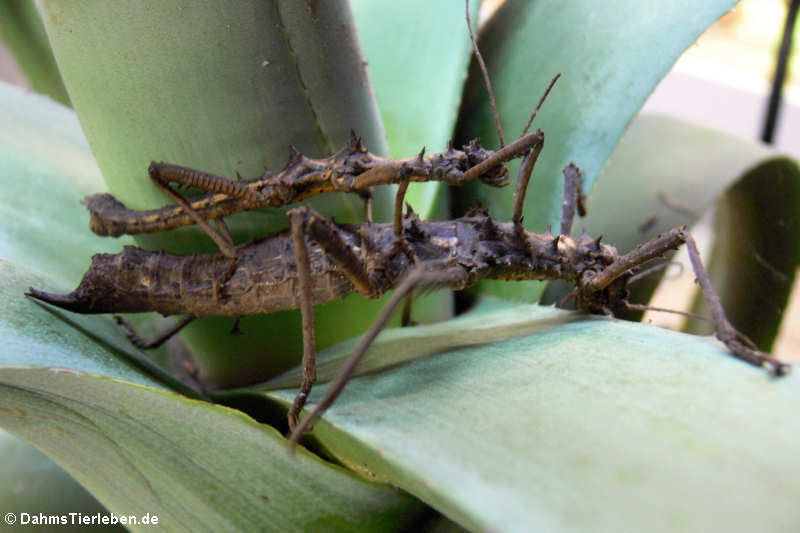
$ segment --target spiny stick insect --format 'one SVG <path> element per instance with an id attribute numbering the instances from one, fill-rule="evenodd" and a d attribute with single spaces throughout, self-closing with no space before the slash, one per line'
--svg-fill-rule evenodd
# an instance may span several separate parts
<path id="1" fill-rule="evenodd" d="M 300 308 L 303 334 L 302 385 L 288 413 L 292 446 L 338 397 L 367 350 L 399 304 L 421 285 L 438 284 L 461 290 L 480 280 L 565 280 L 576 284 L 571 296 L 579 308 L 594 313 L 611 314 L 644 307 L 627 302 L 627 287 L 642 265 L 685 243 L 698 281 L 711 310 L 716 335 L 735 356 L 780 376 L 790 367 L 764 353 L 730 324 L 712 287 L 694 241 L 685 226 L 672 229 L 624 253 L 585 234 L 576 239 L 569 236 L 576 209 L 583 210 L 579 168 L 571 163 L 564 168 L 565 188 L 560 235 L 528 233 L 522 225 L 522 212 L 527 186 L 545 140 L 543 132 L 526 133 L 558 75 L 541 98 L 520 138 L 496 152 L 485 151 L 476 140 L 460 151 L 450 148 L 446 153 L 400 161 L 377 158 L 368 153 L 354 137 L 342 151 L 324 160 L 311 160 L 294 153 L 283 171 L 250 181 L 235 181 L 173 165 L 151 164 L 150 177 L 179 206 L 144 212 L 130 211 L 107 195 L 86 199 L 92 214 L 92 230 L 113 235 L 165 229 L 195 222 L 218 243 L 221 253 L 187 256 L 148 251 L 129 246 L 120 254 L 96 254 L 78 287 L 68 295 L 53 294 L 31 288 L 28 296 L 78 313 L 119 313 L 156 311 L 164 315 L 183 314 L 187 317 L 151 342 L 144 341 L 121 319 L 133 344 L 145 348 L 157 346 L 195 318 L 208 315 L 237 316 Z M 290 230 L 240 246 L 234 245 L 221 218 L 228 214 L 265 205 L 281 205 L 330 190 L 347 190 L 367 196 L 371 184 L 398 183 L 393 223 L 340 224 L 329 221 L 307 206 L 289 210 Z M 312 306 L 337 299 L 356 291 L 369 298 L 378 298 L 390 290 L 396 291 L 329 386 L 322 400 L 302 422 L 298 418 L 316 378 L 316 357 Z M 503 163 L 522 155 L 510 222 L 495 222 L 484 208 L 473 209 L 462 218 L 446 221 L 422 221 L 410 210 L 403 216 L 403 201 L 409 182 L 435 179 L 457 184 L 477 178 L 495 187 L 504 183 L 508 172 Z M 167 185 L 171 181 L 207 190 L 209 194 L 190 203 Z M 467 15 L 469 33 L 488 88 L 501 144 L 503 137 L 489 80 Z M 214 219 L 220 230 L 214 230 L 206 220 Z"/>

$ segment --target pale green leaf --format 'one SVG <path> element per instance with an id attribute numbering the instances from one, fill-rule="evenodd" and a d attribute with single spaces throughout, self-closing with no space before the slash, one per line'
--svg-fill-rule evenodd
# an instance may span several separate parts
<path id="1" fill-rule="evenodd" d="M 766 531 L 791 531 L 800 519 L 800 463 L 795 453 L 800 445 L 800 424 L 794 407 L 800 399 L 800 380 L 796 375 L 776 380 L 760 369 L 735 360 L 715 341 L 645 325 L 595 317 L 576 318 L 572 312 L 526 305 L 510 308 L 537 333 L 492 343 L 447 351 L 352 380 L 335 404 L 315 427 L 313 435 L 327 450 L 353 469 L 404 488 L 471 530 L 514 531 Z M 405 331 L 383 332 L 380 358 L 409 347 Z M 453 343 L 471 334 L 471 324 L 462 321 L 451 328 Z M 291 400 L 295 390 L 266 393 L 285 404 Z M 317 386 L 309 399 L 312 408 L 326 388 Z M 496 313 L 507 314 L 513 311 L 500 309 L 481 316 L 488 323 Z M 518 323 L 507 334 L 517 334 Z"/>
<path id="2" fill-rule="evenodd" d="M 34 0 L 0 0 L 0 37 L 8 47 L 34 90 L 44 94 L 65 105 L 69 105 L 69 99 L 47 39 L 43 25 L 36 8 Z"/>
<path id="3" fill-rule="evenodd" d="M 117 516 L 156 516 L 165 531 L 352 531 L 356 528 L 372 531 L 394 531 L 402 524 L 418 504 L 398 490 L 361 481 L 346 471 L 329 465 L 302 449 L 293 458 L 287 453 L 283 437 L 270 427 L 258 423 L 239 412 L 148 387 L 70 370 L 1 367 L 0 372 L 0 425 L 38 447 L 73 476 Z M 132 530 L 147 531 L 153 526 L 131 526 Z"/>
<path id="4" fill-rule="evenodd" d="M 4 461 L 4 468 L 0 470 L 0 499 L 3 503 L 3 513 L 14 513 L 16 519 L 15 531 L 41 531 L 42 526 L 32 524 L 24 525 L 20 522 L 26 518 L 20 513 L 27 513 L 29 522 L 41 513 L 47 516 L 60 516 L 69 517 L 69 513 L 81 513 L 88 516 L 106 512 L 104 508 L 79 484 L 61 468 L 28 444 L 4 431 L 0 430 L 0 454 Z M 78 524 L 58 526 L 59 531 L 76 531 L 85 530 L 85 526 Z M 94 526 L 102 531 L 125 531 L 120 525 L 110 526 Z"/>

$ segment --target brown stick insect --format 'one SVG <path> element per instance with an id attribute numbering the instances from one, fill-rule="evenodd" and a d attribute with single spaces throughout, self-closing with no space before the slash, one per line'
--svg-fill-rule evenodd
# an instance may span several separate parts
<path id="1" fill-rule="evenodd" d="M 183 256 L 128 247 L 118 254 L 97 254 L 78 287 L 71 294 L 53 294 L 31 288 L 29 296 L 70 311 L 82 313 L 119 313 L 156 311 L 164 315 L 187 315 L 175 326 L 149 343 L 128 329 L 133 344 L 145 348 L 157 346 L 195 318 L 208 315 L 236 316 L 300 308 L 303 326 L 302 385 L 288 413 L 292 445 L 337 398 L 372 343 L 398 305 L 420 285 L 444 285 L 459 291 L 481 280 L 566 280 L 576 285 L 571 295 L 578 308 L 594 313 L 613 314 L 640 306 L 627 302 L 627 287 L 642 265 L 686 243 L 694 272 L 710 307 L 716 334 L 734 356 L 781 376 L 790 367 L 763 352 L 730 324 L 712 287 L 692 237 L 685 226 L 672 229 L 624 253 L 585 234 L 578 239 L 569 236 L 575 212 L 583 209 L 579 168 L 571 163 L 564 168 L 565 194 L 559 235 L 530 233 L 522 226 L 522 210 L 529 180 L 544 143 L 543 131 L 527 132 L 558 75 L 544 93 L 519 139 L 493 153 L 474 141 L 460 150 L 402 160 L 381 159 L 368 153 L 354 136 L 342 151 L 326 159 L 312 160 L 293 152 L 284 170 L 252 181 L 235 181 L 174 165 L 152 163 L 149 177 L 179 205 L 146 212 L 130 211 L 107 195 L 89 197 L 86 202 L 92 214 L 91 228 L 98 233 L 114 235 L 161 230 L 197 222 L 219 246 L 221 253 Z M 338 224 L 326 219 L 307 206 L 289 210 L 290 230 L 239 246 L 234 244 L 221 218 L 234 212 L 266 205 L 285 205 L 313 195 L 336 190 L 355 192 L 367 197 L 371 185 L 399 183 L 392 223 Z M 337 299 L 356 291 L 369 298 L 377 298 L 391 290 L 395 292 L 334 379 L 320 403 L 302 421 L 298 418 L 317 376 L 312 306 Z M 476 178 L 496 187 L 505 183 L 508 173 L 505 162 L 522 155 L 510 222 L 495 222 L 484 208 L 475 208 L 461 218 L 444 221 L 422 221 L 411 211 L 401 212 L 405 194 L 410 181 L 438 180 L 458 184 Z M 169 181 L 202 189 L 209 193 L 190 202 L 169 187 Z M 470 26 L 474 50 L 484 73 L 495 114 L 494 96 Z M 213 229 L 207 220 L 215 220 L 219 229 Z M 504 138 L 496 117 L 499 137 Z"/>

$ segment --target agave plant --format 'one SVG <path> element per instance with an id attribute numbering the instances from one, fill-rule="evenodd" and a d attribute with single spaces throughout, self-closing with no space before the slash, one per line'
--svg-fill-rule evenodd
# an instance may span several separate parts
<path id="1" fill-rule="evenodd" d="M 372 152 L 401 157 L 444 149 L 448 140 L 481 137 L 488 147 L 497 143 L 482 80 L 471 63 L 462 0 L 386 2 L 249 1 L 115 3 L 39 0 L 39 11 L 75 112 L 34 94 L 0 84 L 1 289 L 0 426 L 38 448 L 116 515 L 156 516 L 167 530 L 265 530 L 383 531 L 464 527 L 471 530 L 786 531 L 798 522 L 800 422 L 791 415 L 800 387 L 793 376 L 776 381 L 733 358 L 713 339 L 535 305 L 544 285 L 482 285 L 475 309 L 447 321 L 382 333 L 361 371 L 293 459 L 285 450 L 285 414 L 299 381 L 299 315 L 291 312 L 244 319 L 244 335 L 232 337 L 230 320 L 203 320 L 169 348 L 148 355 L 133 348 L 109 317 L 67 316 L 22 297 L 28 286 L 71 291 L 96 251 L 117 251 L 134 239 L 104 239 L 90 234 L 80 198 L 107 189 L 133 208 L 158 207 L 167 203 L 145 178 L 149 160 L 166 160 L 222 174 L 251 176 L 282 166 L 289 143 L 313 157 L 330 154 L 355 130 Z M 798 260 L 800 173 L 795 163 L 757 145 L 669 119 L 634 115 L 675 59 L 701 32 L 735 4 L 735 0 L 680 1 L 656 7 L 632 0 L 600 6 L 594 1 L 506 2 L 479 35 L 506 131 L 518 132 L 553 74 L 564 73 L 535 122 L 547 135 L 526 208 L 525 226 L 538 232 L 557 220 L 561 198 L 560 167 L 574 159 L 584 170 L 591 216 L 579 224 L 626 249 L 663 229 L 692 221 L 658 203 L 662 192 L 699 214 L 718 200 L 711 274 L 735 323 L 767 349 L 774 339 Z M 316 309 L 320 367 L 312 404 L 382 304 L 354 297 Z M 18 513 L 96 512 L 97 504 L 77 499 L 59 508 L 41 501 L 44 489 L 16 490 L 20 479 L 46 479 L 63 494 L 76 495 L 74 482 L 46 465 L 44 458 L 8 439 L 7 449 L 24 458 L 6 470 L 3 491 Z M 431 184 L 411 186 L 410 200 L 421 217 L 450 217 L 479 200 L 500 220 L 510 216 L 510 191 L 468 187 L 451 200 L 444 189 Z M 136 239 L 137 245 L 181 252 L 214 250 L 202 233 L 189 228 Z M 281 211 L 239 214 L 229 223 L 236 238 L 265 234 L 287 225 Z M 314 200 L 316 209 L 339 220 L 359 217 L 361 200 L 344 195 Z M 453 295 L 439 292 L 415 307 L 415 318 L 425 323 L 447 318 Z M 42 42 L 4 30 L 18 52 Z M 32 66 L 40 55 L 17 55 L 33 76 L 56 77 Z M 139 317 L 137 327 L 152 332 L 162 324 L 156 317 Z M 376 212 L 384 212 L 392 191 L 376 191 Z"/>

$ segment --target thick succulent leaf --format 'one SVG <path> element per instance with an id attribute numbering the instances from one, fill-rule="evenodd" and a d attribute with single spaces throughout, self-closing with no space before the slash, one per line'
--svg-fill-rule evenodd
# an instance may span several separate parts
<path id="1" fill-rule="evenodd" d="M 769 349 L 780 322 L 781 312 L 789 293 L 797 260 L 800 171 L 794 161 L 779 156 L 778 152 L 763 145 L 664 116 L 643 115 L 635 119 L 612 154 L 588 197 L 588 217 L 574 221 L 573 235 L 585 228 L 593 235 L 601 235 L 623 252 L 667 229 L 685 224 L 692 224 L 717 201 L 717 220 L 713 233 L 719 246 L 715 247 L 710 264 L 713 282 L 719 292 L 730 320 L 764 349 Z M 631 301 L 647 303 L 661 276 L 654 275 L 633 284 Z M 571 288 L 563 284 L 550 284 L 542 300 L 547 303 L 560 301 Z M 696 331 L 711 333 L 705 322 Z"/>
<path id="2" fill-rule="evenodd" d="M 760 370 L 731 358 L 716 341 L 639 324 L 597 317 L 575 318 L 573 313 L 545 307 L 519 306 L 513 309 L 538 333 L 440 353 L 352 380 L 335 404 L 315 427 L 313 436 L 340 461 L 374 479 L 386 479 L 416 495 L 468 529 L 499 531 L 791 531 L 800 518 L 796 503 L 800 493 L 800 463 L 795 452 L 800 444 L 800 423 L 793 410 L 800 397 L 800 380 L 796 375 L 776 380 Z M 385 331 L 383 355 L 409 346 L 405 332 Z M 286 404 L 292 399 L 294 389 L 265 394 Z M 470 335 L 471 324 L 453 324 L 452 336 Z M 318 385 L 310 397 L 312 407 L 326 388 Z"/>
<path id="3" fill-rule="evenodd" d="M 129 238 L 118 241 L 97 237 L 87 230 L 88 219 L 80 200 L 84 194 L 101 187 L 102 180 L 73 113 L 43 96 L 28 93 L 6 84 L 0 84 L 0 273 L 4 305 L 0 313 L 3 318 L 2 329 L 10 357 L 15 357 L 15 364 L 36 364 L 46 366 L 63 366 L 91 372 L 99 372 L 139 382 L 152 383 L 152 379 L 138 374 L 117 374 L 118 369 L 131 366 L 122 360 L 114 362 L 117 367 L 80 366 L 78 357 L 71 366 L 61 357 L 71 356 L 73 349 L 83 354 L 96 353 L 96 345 L 81 335 L 72 338 L 65 354 L 58 349 L 71 327 L 23 296 L 30 286 L 54 292 L 71 290 L 77 284 L 93 253 L 118 251 L 123 243 L 133 243 Z M 65 315 L 74 325 L 106 346 L 111 347 L 154 372 L 160 372 L 154 361 L 167 364 L 163 350 L 146 355 L 132 347 L 120 330 L 108 317 Z M 144 317 L 137 322 L 146 329 L 156 327 L 152 317 Z"/>
<path id="4" fill-rule="evenodd" d="M 415 155 L 424 147 L 429 153 L 444 150 L 452 137 L 470 57 L 471 47 L 465 19 L 465 5 L 463 0 L 376 2 L 372 0 L 355 0 L 351 2 L 359 37 L 369 64 L 370 80 L 374 88 L 392 156 L 405 158 Z M 442 187 L 436 183 L 411 185 L 406 197 L 423 219 L 433 215 L 434 204 Z M 476 27 L 481 0 L 473 0 L 470 5 L 473 23 Z M 391 38 L 387 38 L 387 32 L 391 32 Z"/>
<path id="5" fill-rule="evenodd" d="M 153 388 L 74 371 L 38 368 L 0 367 L 0 425 L 33 444 L 57 462 L 113 512 L 119 516 L 157 515 L 160 525 L 171 531 L 351 531 L 358 527 L 370 531 L 396 531 L 419 504 L 397 489 L 368 483 L 339 468 L 329 466 L 303 449 L 292 458 L 287 452 L 284 438 L 272 428 L 258 423 L 238 411 L 193 400 Z M 133 526 L 132 530 L 147 530 L 150 526 Z"/>
<path id="6" fill-rule="evenodd" d="M 13 53 L 17 62 L 35 91 L 45 94 L 65 105 L 69 105 L 69 99 L 47 39 L 45 31 L 36 9 L 34 0 L 0 0 L 0 37 Z"/>
<path id="7" fill-rule="evenodd" d="M 132 208 L 155 207 L 169 203 L 147 178 L 146 169 L 151 160 L 165 160 L 228 176 L 258 176 L 264 168 L 279 169 L 285 163 L 290 143 L 309 156 L 327 155 L 341 147 L 354 129 L 373 153 L 385 154 L 386 146 L 347 2 L 326 2 L 316 5 L 291 0 L 276 3 L 219 1 L 199 6 L 192 2 L 149 2 L 123 6 L 104 3 L 65 3 L 42 0 L 39 4 L 57 61 L 89 142 L 111 192 Z M 294 366 L 301 352 L 300 313 L 289 312 L 249 318 L 241 326 L 247 337 L 229 335 L 234 319 L 213 318 L 194 322 L 183 335 L 197 361 L 200 378 L 218 385 L 254 382 Z M 345 304 L 320 307 L 315 314 L 320 347 L 360 334 L 382 303 L 349 298 Z M 238 242 L 285 227 L 288 221 L 279 209 L 231 217 L 229 226 Z M 214 249 L 207 237 L 193 227 L 172 232 L 137 237 L 138 244 L 184 252 Z M 321 213 L 346 221 L 362 216 L 364 203 L 355 195 L 328 195 L 313 202 Z M 439 296 L 428 318 L 448 316 L 450 307 L 448 295 Z M 382 192 L 376 191 L 376 209 L 380 211 Z M 347 322 L 339 320 L 346 308 Z"/>
<path id="8" fill-rule="evenodd" d="M 16 520 L 15 531 L 41 531 L 41 525 L 21 525 L 22 512 L 35 517 L 39 514 L 66 516 L 70 513 L 82 513 L 87 516 L 105 512 L 104 508 L 80 485 L 62 469 L 37 450 L 23 441 L 0 429 L 0 454 L 3 458 L 3 467 L 0 471 L 0 499 L 3 503 L 3 513 L 14 513 Z M 58 528 L 63 531 L 74 531 L 85 530 L 86 526 L 78 524 L 68 524 Z M 124 531 L 121 525 L 97 526 L 100 531 Z"/>
<path id="9" fill-rule="evenodd" d="M 552 319 L 532 321 L 517 309 L 509 306 L 503 301 L 487 298 L 469 312 L 445 322 L 426 326 L 394 329 L 390 335 L 379 335 L 356 370 L 355 375 L 367 374 L 412 360 L 459 348 L 484 344 L 518 336 L 531 334 L 564 322 L 582 319 L 582 314 L 566 314 L 554 315 Z M 317 377 L 320 382 L 326 382 L 333 378 L 341 364 L 353 352 L 360 338 L 353 338 L 333 346 L 319 354 L 317 364 Z M 214 392 L 222 399 L 245 391 L 266 390 L 300 386 L 303 371 L 298 367 L 267 382 L 243 389 Z"/>
<path id="10" fill-rule="evenodd" d="M 536 167 L 526 200 L 525 225 L 530 230 L 543 232 L 547 224 L 558 225 L 563 190 L 561 169 L 573 160 L 585 173 L 584 189 L 588 190 L 629 122 L 657 83 L 677 58 L 697 37 L 700 33 L 735 4 L 736 0 L 711 0 L 700 3 L 689 0 L 670 2 L 657 7 L 637 0 L 622 0 L 609 5 L 589 0 L 562 2 L 557 0 L 513 1 L 504 4 L 482 33 L 480 44 L 493 81 L 500 113 L 509 141 L 521 131 L 540 95 L 556 72 L 563 73 L 533 125 L 545 131 L 546 142 Z M 491 145 L 496 137 L 484 86 L 476 69 L 472 69 L 461 117 L 461 130 L 464 137 L 480 136 Z M 462 203 L 471 206 L 478 198 L 498 218 L 507 219 L 511 212 L 513 186 L 497 192 L 475 185 Z M 543 284 L 530 284 L 526 290 L 495 283 L 490 292 L 517 299 L 537 299 Z M 516 175 L 516 163 L 512 167 L 512 175 Z"/>
<path id="11" fill-rule="evenodd" d="M 117 352 L 125 353 L 125 339 L 110 321 L 87 320 L 79 321 L 71 325 L 55 316 L 47 309 L 24 297 L 24 292 L 31 286 L 40 286 L 48 280 L 31 272 L 24 265 L 0 259 L 0 296 L 5 304 L 0 309 L 0 331 L 4 340 L 4 347 L 0 357 L 0 364 L 14 366 L 57 367 L 101 374 L 141 384 L 157 387 L 164 387 L 143 369 L 156 373 L 160 368 L 140 353 L 127 353 L 128 357 L 121 357 Z"/>

